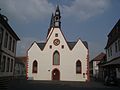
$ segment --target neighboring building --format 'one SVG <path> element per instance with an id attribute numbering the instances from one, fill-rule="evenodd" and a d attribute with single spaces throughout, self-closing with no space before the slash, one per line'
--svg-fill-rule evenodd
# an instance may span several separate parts
<path id="1" fill-rule="evenodd" d="M 98 65 L 100 63 L 104 61 L 106 56 L 106 54 L 102 52 L 103 53 L 101 53 L 95 57 L 95 58 L 91 60 L 89 66 L 90 64 L 90 76 L 93 77 L 98 78 L 98 77 L 100 73 L 99 70 L 100 72 L 99 68 L 100 69 Z"/>
<path id="2" fill-rule="evenodd" d="M 14 66 L 16 53 L 16 49 L 17 41 L 20 40 L 19 38 L 13 30 L 8 23 L 8 20 L 6 16 L 0 14 L 0 78 L 4 78 L 9 77 L 7 78 L 13 77 L 14 70 Z"/>
<path id="3" fill-rule="evenodd" d="M 25 76 L 25 67 L 24 63 L 23 63 L 20 61 L 16 60 L 15 63 L 14 76 L 15 77 L 20 78 L 21 76 Z"/>
<path id="4" fill-rule="evenodd" d="M 19 78 L 17 79 L 25 78 L 26 74 L 26 69 L 27 61 L 27 57 L 25 56 L 21 56 L 23 57 L 16 57 L 15 60 L 15 64 L 14 73 L 14 77 Z"/>
<path id="5" fill-rule="evenodd" d="M 97 64 L 99 69 L 98 70 L 98 79 L 102 81 L 104 81 L 106 74 L 106 70 L 103 66 L 103 64 L 105 64 L 107 60 L 106 55 L 105 53 L 102 58 L 101 56 L 101 59 L 99 63 Z"/>
<path id="6" fill-rule="evenodd" d="M 89 80 L 88 64 L 89 64 L 88 60 L 89 60 L 88 46 L 86 41 L 81 41 L 83 40 L 78 39 L 78 41 L 72 42 L 68 42 L 64 36 L 62 31 L 61 28 L 61 17 L 59 8 L 57 5 L 57 8 L 55 12 L 56 13 L 52 15 L 51 20 L 50 27 L 48 30 L 47 37 L 46 41 L 41 43 L 35 42 L 34 41 L 28 51 L 28 60 L 27 77 L 29 81 L 29 79 L 36 80 L 52 80 L 69 81 L 85 81 Z"/>
<path id="7" fill-rule="evenodd" d="M 107 76 L 112 76 L 118 79 L 120 79 L 120 18 L 118 21 L 111 31 L 108 35 L 108 39 L 106 47 L 105 47 L 107 55 L 107 63 L 103 65 L 107 70 Z"/>

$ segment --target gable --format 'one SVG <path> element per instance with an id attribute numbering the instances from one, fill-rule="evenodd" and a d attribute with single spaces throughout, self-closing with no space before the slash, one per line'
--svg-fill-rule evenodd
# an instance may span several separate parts
<path id="1" fill-rule="evenodd" d="M 46 45 L 49 42 L 49 39 L 51 43 L 50 43 L 51 45 L 53 44 L 53 41 L 55 38 L 60 39 L 60 41 L 61 41 L 65 43 L 63 45 L 65 45 L 66 44 L 69 49 L 69 50 L 72 50 L 76 44 L 77 42 L 69 42 L 66 39 L 62 31 L 60 30 L 60 28 L 51 28 L 50 32 L 47 38 L 47 41 L 43 43 L 36 43 L 41 50 L 44 50 L 44 49 Z M 88 49 L 88 45 L 86 41 L 81 41 L 85 47 Z M 55 33 L 59 34 L 58 37 L 55 37 Z M 50 39 L 51 39 L 51 40 Z"/>
<path id="2" fill-rule="evenodd" d="M 55 46 L 53 43 L 53 42 L 55 39 L 59 39 L 60 40 L 60 44 L 63 45 L 67 46 L 68 48 L 69 49 L 70 49 L 66 39 L 64 36 L 63 32 L 59 29 L 61 28 L 52 28 L 50 32 L 50 34 L 48 38 L 47 39 L 45 46 L 46 48 L 46 45 L 54 45 Z M 59 34 L 58 35 L 56 38 L 55 34 Z M 70 43 L 70 47 L 73 47 L 71 45 Z"/>
<path id="3" fill-rule="evenodd" d="M 27 51 L 27 53 L 33 50 L 34 51 L 35 50 L 39 50 L 40 48 L 35 40 L 31 45 Z"/>
<path id="4" fill-rule="evenodd" d="M 67 42 L 70 49 L 71 51 L 73 49 L 77 42 Z M 88 43 L 86 41 L 82 41 L 82 42 L 87 49 L 88 49 Z"/>
<path id="5" fill-rule="evenodd" d="M 86 51 L 88 49 L 88 45 L 86 41 L 83 41 L 79 39 L 78 40 L 74 47 L 75 50 L 78 50 L 79 47 L 81 52 L 81 50 L 84 50 Z"/>

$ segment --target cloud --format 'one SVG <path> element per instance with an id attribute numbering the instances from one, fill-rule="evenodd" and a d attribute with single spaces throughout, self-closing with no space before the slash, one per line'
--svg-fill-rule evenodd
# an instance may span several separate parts
<path id="1" fill-rule="evenodd" d="M 90 18 L 94 16 L 102 13 L 108 8 L 110 4 L 110 0 L 74 0 L 70 6 L 63 5 L 63 9 L 65 16 L 74 18 L 75 16 L 78 20 L 78 18 L 83 20 L 86 19 Z"/>
<path id="2" fill-rule="evenodd" d="M 53 12 L 54 12 L 55 8 L 56 5 L 52 5 L 54 4 L 51 0 L 51 2 L 48 0 L 0 0 L 0 8 L 2 8 L 2 11 L 10 17 L 10 18 L 14 18 L 14 20 L 26 21 L 29 22 L 33 20 L 41 19 L 45 19 L 47 17 Z M 74 17 L 82 19 L 87 19 L 96 15 L 104 12 L 109 5 L 110 4 L 110 0 L 70 0 L 71 3 L 67 5 L 67 3 L 63 4 L 63 5 L 61 4 L 62 9 L 63 13 L 63 15 L 64 15 L 71 18 L 71 17 L 73 18 Z M 64 0 L 63 0 L 60 2 L 64 2 Z"/>
<path id="3" fill-rule="evenodd" d="M 54 8 L 52 4 L 53 3 L 48 3 L 48 1 L 46 0 L 1 0 L 0 3 L 0 5 L 2 9 L 5 14 L 10 15 L 8 16 L 17 20 L 26 21 L 28 21 L 26 22 L 33 20 L 39 19 L 46 18 L 47 15 L 52 13 L 52 12 Z"/>
<path id="4" fill-rule="evenodd" d="M 30 46 L 34 41 L 39 42 L 40 42 L 38 38 L 30 37 L 24 37 L 20 39 L 22 40 L 18 42 L 17 45 L 17 53 L 16 51 L 17 55 L 18 56 L 26 55 L 26 53 Z"/>

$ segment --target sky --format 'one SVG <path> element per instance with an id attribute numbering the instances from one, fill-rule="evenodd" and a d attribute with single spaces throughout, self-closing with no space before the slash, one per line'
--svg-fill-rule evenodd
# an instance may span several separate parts
<path id="1" fill-rule="evenodd" d="M 0 13 L 8 17 L 8 22 L 13 29 L 19 37 L 20 39 L 17 46 L 17 56 L 22 56 L 26 55 L 27 50 L 34 41 L 41 42 L 45 41 L 50 22 L 51 16 L 51 14 L 55 12 L 56 6 L 58 3 L 60 8 L 61 14 L 61 27 L 65 37 L 68 41 L 77 41 L 79 37 L 82 41 L 87 41 L 88 43 L 90 55 L 90 59 L 92 59 L 97 55 L 102 52 L 105 52 L 104 48 L 105 48 L 107 41 L 107 36 L 112 29 L 116 23 L 120 18 L 120 0 L 0 0 L 0 6 L 1 10 Z"/>

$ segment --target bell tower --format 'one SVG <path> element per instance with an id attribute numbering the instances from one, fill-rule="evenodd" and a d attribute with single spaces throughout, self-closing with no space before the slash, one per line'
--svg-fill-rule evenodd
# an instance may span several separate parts
<path id="1" fill-rule="evenodd" d="M 51 32 L 51 28 L 61 28 L 61 18 L 59 6 L 57 4 L 57 7 L 55 13 L 52 13 L 50 24 L 49 28 L 48 29 L 47 38 L 48 38 Z"/>
<path id="2" fill-rule="evenodd" d="M 59 8 L 58 4 L 57 6 L 54 17 L 54 27 L 57 28 L 61 28 L 61 19 L 60 21 L 61 17 Z"/>

